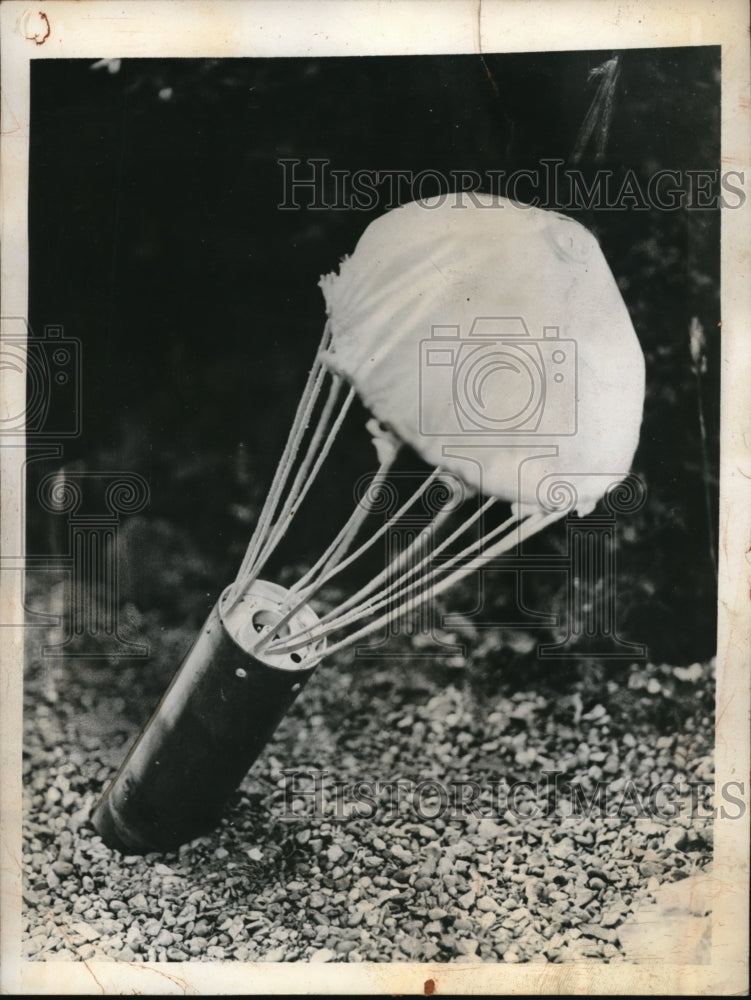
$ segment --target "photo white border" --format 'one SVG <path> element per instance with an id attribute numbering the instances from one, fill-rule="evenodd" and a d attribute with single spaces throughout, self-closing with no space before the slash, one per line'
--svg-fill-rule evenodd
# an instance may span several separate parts
<path id="1" fill-rule="evenodd" d="M 14 625 L 0 629 L 0 789 L 0 844 L 0 991 L 13 994 L 222 993 L 423 993 L 425 980 L 433 979 L 436 993 L 542 994 L 607 993 L 703 995 L 744 993 L 748 986 L 749 655 L 751 635 L 751 203 L 722 212 L 722 298 L 721 471 L 716 736 L 716 783 L 744 781 L 746 812 L 743 821 L 717 820 L 712 875 L 715 886 L 711 966 L 583 962 L 574 964 L 400 963 L 389 964 L 225 963 L 24 962 L 21 958 L 21 866 L 22 572 L 0 573 L 0 621 Z M 722 168 L 742 171 L 751 182 L 751 115 L 749 111 L 749 9 L 744 0 L 682 0 L 674 5 L 655 0 L 620 3 L 609 0 L 249 0 L 130 0 L 52 0 L 36 6 L 10 0 L 0 4 L 1 85 L 0 224 L 2 316 L 26 316 L 28 284 L 28 174 L 30 61 L 37 58 L 238 57 L 442 54 L 589 50 L 708 45 L 722 46 Z M 23 447 L 0 447 L 2 494 L 0 551 L 21 552 L 22 498 L 19 489 Z M 0 380 L 0 406 L 20 413 L 24 403 Z"/>

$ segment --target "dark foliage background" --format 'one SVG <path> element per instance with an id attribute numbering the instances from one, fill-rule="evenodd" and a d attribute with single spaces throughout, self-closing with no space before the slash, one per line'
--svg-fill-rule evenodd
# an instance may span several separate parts
<path id="1" fill-rule="evenodd" d="M 132 60 L 94 70 L 91 61 L 36 60 L 32 65 L 29 321 L 36 334 L 54 322 L 82 341 L 83 433 L 65 444 L 64 463 L 70 468 L 135 470 L 145 476 L 151 487 L 150 507 L 124 524 L 124 599 L 153 622 L 197 624 L 234 573 L 278 457 L 322 327 L 324 308 L 317 282 L 352 247 L 367 224 L 383 210 L 282 211 L 281 157 L 326 157 L 340 170 L 535 170 L 544 156 L 568 159 L 597 85 L 587 75 L 611 53 L 579 52 L 449 57 L 240 60 Z M 719 214 L 718 210 L 579 212 L 598 237 L 625 298 L 646 356 L 648 385 L 644 427 L 634 470 L 648 483 L 648 504 L 619 525 L 619 626 L 624 638 L 647 644 L 653 662 L 690 663 L 713 655 L 716 594 L 708 523 L 716 524 L 719 409 Z M 658 169 L 719 169 L 719 49 L 694 48 L 625 52 L 605 160 L 597 165 L 585 155 L 582 170 L 612 169 L 616 191 L 628 169 L 645 178 Z M 371 465 L 371 455 L 346 436 L 327 476 L 323 501 L 294 543 L 299 564 L 318 551 L 349 506 L 355 474 Z M 701 380 L 709 461 L 702 461 L 697 385 L 688 348 L 691 317 L 698 317 L 707 335 L 707 369 Z M 28 511 L 29 551 L 45 553 L 61 529 L 32 502 Z M 545 612 L 561 600 L 560 579 L 537 580 L 530 601 Z M 536 552 L 563 548 L 563 527 L 536 540 Z M 42 461 L 29 466 L 31 497 L 35 479 L 51 467 Z M 500 610 L 508 595 L 500 581 L 496 599 Z"/>

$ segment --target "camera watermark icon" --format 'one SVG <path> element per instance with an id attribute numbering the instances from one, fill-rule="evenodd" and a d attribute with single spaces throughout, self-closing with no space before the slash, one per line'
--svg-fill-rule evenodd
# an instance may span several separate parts
<path id="1" fill-rule="evenodd" d="M 577 346 L 574 340 L 561 338 L 558 326 L 543 326 L 541 337 L 533 337 L 522 317 L 477 317 L 464 337 L 458 325 L 432 325 L 430 337 L 420 342 L 420 431 L 424 436 L 473 435 L 493 435 L 562 437 L 577 433 Z M 436 400 L 453 400 L 453 406 L 436 406 Z"/>
<path id="2" fill-rule="evenodd" d="M 0 321 L 2 333 L 0 341 L 0 366 L 3 383 L 3 407 L 0 413 L 0 436 L 19 436 L 39 440 L 77 437 L 81 430 L 82 408 L 81 381 L 81 345 L 79 339 L 65 336 L 62 326 L 47 325 L 41 338 L 34 335 L 25 319 L 18 317 L 2 317 Z"/>

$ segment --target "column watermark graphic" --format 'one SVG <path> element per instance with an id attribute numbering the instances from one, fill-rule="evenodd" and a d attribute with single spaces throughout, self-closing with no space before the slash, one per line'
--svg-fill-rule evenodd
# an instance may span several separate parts
<path id="1" fill-rule="evenodd" d="M 44 511 L 65 516 L 68 532 L 67 553 L 55 559 L 57 568 L 64 570 L 69 578 L 68 620 L 65 639 L 44 647 L 44 655 L 69 656 L 79 658 L 96 658 L 104 655 L 128 658 L 145 658 L 150 651 L 147 645 L 133 642 L 123 636 L 120 618 L 119 556 L 118 536 L 121 517 L 144 509 L 149 503 L 149 487 L 143 476 L 130 472 L 81 472 L 62 474 L 54 473 L 44 478 L 38 487 L 38 501 Z M 86 502 L 86 484 L 100 488 L 87 494 L 100 493 L 97 503 Z M 88 643 L 95 639 L 96 651 L 90 653 Z"/>
<path id="2" fill-rule="evenodd" d="M 361 477 L 355 487 L 355 496 L 360 507 L 369 513 L 383 516 L 387 527 L 383 542 L 385 571 L 380 575 L 398 591 L 400 582 L 408 581 L 413 594 L 429 586 L 431 552 L 436 542 L 436 520 L 456 511 L 468 494 L 466 488 L 458 476 L 446 475 L 429 485 L 416 502 L 397 522 L 391 520 L 400 505 L 400 493 L 408 492 L 424 480 L 424 474 L 418 472 L 399 471 L 390 473 L 388 481 L 378 480 L 374 472 Z M 382 631 L 369 641 L 355 646 L 355 656 L 413 660 L 422 656 L 448 656 L 467 655 L 465 646 L 448 640 L 445 631 L 437 620 L 432 602 L 421 602 L 408 595 L 400 612 L 389 618 Z M 419 637 L 429 645 L 429 652 L 424 653 L 413 645 L 407 651 L 392 641 L 400 636 Z"/>
<path id="3" fill-rule="evenodd" d="M 646 500 L 646 488 L 642 480 L 632 475 L 621 481 L 614 477 L 598 510 L 584 518 L 569 514 L 564 520 L 566 535 L 564 553 L 509 553 L 487 560 L 476 559 L 469 576 L 476 603 L 469 617 L 441 610 L 431 600 L 405 607 L 401 615 L 392 619 L 376 638 L 355 647 L 358 657 L 386 657 L 399 658 L 468 656 L 467 644 L 451 642 L 446 632 L 469 620 L 474 629 L 519 628 L 547 630 L 554 628 L 564 635 L 556 642 L 538 642 L 535 653 L 539 659 L 586 659 L 644 661 L 648 654 L 645 644 L 625 640 L 618 633 L 617 517 L 637 512 Z M 427 576 L 427 567 L 419 567 L 420 558 L 429 553 L 434 535 L 433 522 L 427 514 L 402 520 L 389 527 L 384 544 L 386 560 L 396 582 L 413 564 Z M 540 608 L 529 608 L 523 603 L 524 580 L 541 572 L 560 576 L 566 597 L 562 612 Z M 513 579 L 516 601 L 499 615 L 485 606 L 487 595 L 485 580 L 489 573 L 507 574 Z M 389 642 L 398 635 L 421 636 L 424 642 L 403 652 Z M 563 490 L 572 498 L 575 475 L 566 481 L 557 476 L 549 485 L 559 496 Z M 450 561 L 450 556 L 437 555 L 428 560 L 434 568 Z M 396 507 L 395 495 L 385 513 Z M 407 552 L 407 561 L 397 558 Z M 416 544 L 417 536 L 422 537 L 422 545 Z M 413 582 L 419 588 L 419 578 Z"/>
<path id="4" fill-rule="evenodd" d="M 7 452 L 5 498 L 18 498 L 6 518 L 6 544 L 0 558 L 0 572 L 22 579 L 30 572 L 64 578 L 64 606 L 40 610 L 28 606 L 23 592 L 20 607 L 6 608 L 7 621 L 0 621 L 0 628 L 23 622 L 24 628 L 62 629 L 64 637 L 43 647 L 43 656 L 87 658 L 108 657 L 147 658 L 150 647 L 125 636 L 121 618 L 120 583 L 120 527 L 122 518 L 145 509 L 150 497 L 149 485 L 141 475 L 127 470 L 95 471 L 65 468 L 65 443 L 81 436 L 83 430 L 82 345 L 78 338 L 67 336 L 61 325 L 46 325 L 42 336 L 35 336 L 25 319 L 18 317 L 1 317 L 0 365 L 3 381 L 3 408 L 0 418 L 0 447 Z M 64 521 L 64 528 L 50 533 L 66 540 L 47 552 L 28 554 L 24 542 L 30 502 L 36 511 Z M 38 477 L 39 462 L 54 460 L 57 471 Z M 39 484 L 28 493 L 32 471 Z M 22 591 L 16 587 L 7 590 L 15 596 Z M 25 458 L 16 462 L 12 457 L 23 454 Z"/>

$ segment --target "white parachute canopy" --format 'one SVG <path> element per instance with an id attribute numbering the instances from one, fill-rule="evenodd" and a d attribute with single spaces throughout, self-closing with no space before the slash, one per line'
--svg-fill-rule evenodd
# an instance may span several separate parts
<path id="1" fill-rule="evenodd" d="M 475 489 L 531 510 L 541 510 L 541 484 L 550 477 L 575 484 L 577 513 L 588 514 L 606 490 L 628 474 L 638 441 L 644 397 L 644 361 L 628 312 L 597 241 L 582 225 L 560 214 L 514 203 L 496 196 L 473 194 L 415 201 L 392 211 L 372 222 L 338 272 L 321 278 L 332 335 L 323 362 L 351 383 L 374 416 L 433 465 L 454 472 Z"/>
<path id="2" fill-rule="evenodd" d="M 374 438 L 379 465 L 370 487 L 373 499 L 386 488 L 400 442 L 409 443 L 435 470 L 373 531 L 368 530 L 370 506 L 359 498 L 354 510 L 320 556 L 290 589 L 277 621 L 260 637 L 254 653 L 295 657 L 308 665 L 321 659 L 328 636 L 343 636 L 327 647 L 327 655 L 347 647 L 452 587 L 480 564 L 500 556 L 569 512 L 589 513 L 606 492 L 627 476 L 638 440 L 644 398 L 644 362 L 627 310 L 595 238 L 570 218 L 487 195 L 414 201 L 372 222 L 339 270 L 320 279 L 329 315 L 319 352 L 308 376 L 285 448 L 224 611 L 238 610 L 299 509 L 327 456 L 356 393 L 375 417 L 367 425 Z M 433 486 L 447 485 L 451 473 L 473 492 L 487 494 L 469 512 L 460 499 L 459 526 L 451 525 L 450 489 L 427 528 L 392 556 L 382 571 L 317 620 L 315 627 L 293 628 L 295 618 L 322 587 L 391 532 Z M 497 524 L 485 519 L 500 500 L 512 503 L 510 515 Z"/>

